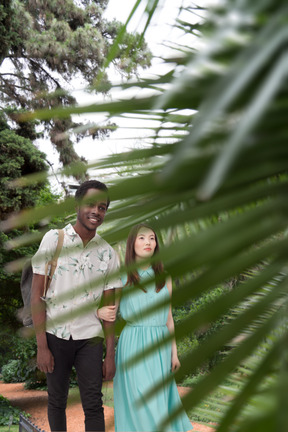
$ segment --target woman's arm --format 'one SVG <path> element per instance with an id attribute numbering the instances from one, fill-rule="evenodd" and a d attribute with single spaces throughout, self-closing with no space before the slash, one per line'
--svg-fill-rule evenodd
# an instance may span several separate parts
<path id="1" fill-rule="evenodd" d="M 181 365 L 179 359 L 178 360 L 177 347 L 175 338 L 175 334 L 174 319 L 173 321 L 171 302 L 170 303 L 170 304 L 167 321 L 166 325 L 170 333 L 174 336 L 172 342 L 171 366 L 171 372 L 175 372 L 179 369 Z M 167 281 L 167 287 L 170 295 L 170 299 L 172 299 L 172 281 L 170 277 Z"/>
<path id="2" fill-rule="evenodd" d="M 117 311 L 119 306 L 122 288 L 116 288 L 115 291 L 115 304 L 113 305 L 108 306 L 104 306 L 98 309 L 97 312 L 97 317 L 102 320 L 104 320 L 110 322 L 114 322 L 116 319 Z"/>

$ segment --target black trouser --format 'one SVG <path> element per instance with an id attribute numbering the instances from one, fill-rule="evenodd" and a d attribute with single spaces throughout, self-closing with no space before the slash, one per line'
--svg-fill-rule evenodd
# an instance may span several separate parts
<path id="1" fill-rule="evenodd" d="M 61 339 L 51 334 L 47 333 L 48 346 L 54 357 L 55 364 L 53 373 L 47 373 L 48 399 L 48 418 L 51 431 L 67 431 L 66 418 L 66 410 L 69 387 L 69 380 L 72 368 L 74 365 L 76 370 L 82 405 L 85 416 L 85 431 L 105 431 L 101 387 L 102 389 L 102 372 L 103 338 L 98 338 L 79 340 L 74 340 L 71 338 L 68 340 Z"/>

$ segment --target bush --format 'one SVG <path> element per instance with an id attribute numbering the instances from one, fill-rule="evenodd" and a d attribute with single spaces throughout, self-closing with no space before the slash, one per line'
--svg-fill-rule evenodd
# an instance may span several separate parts
<path id="1" fill-rule="evenodd" d="M 16 338 L 17 340 L 18 338 L 19 337 L 15 336 L 15 331 L 8 329 L 2 329 L 1 327 L 0 334 L 0 338 L 1 342 L 0 347 L 0 369 L 11 360 L 15 358 L 14 350 Z"/>
<path id="2" fill-rule="evenodd" d="M 176 329 L 177 351 L 181 363 L 181 357 L 183 357 L 194 349 L 206 339 L 207 337 L 216 332 L 226 323 L 229 318 L 228 316 L 224 316 L 219 319 L 204 326 L 192 333 L 188 333 L 183 339 L 177 341 L 177 327 Z M 183 306 L 173 309 L 173 314 L 175 325 L 181 322 L 200 310 L 205 308 L 208 304 L 212 303 L 230 289 L 228 285 L 224 285 L 215 288 L 207 292 Z M 218 351 L 196 372 L 201 375 L 210 370 L 223 358 L 223 351 Z M 187 375 L 181 385 L 188 380 L 193 379 L 193 376 Z"/>
<path id="3" fill-rule="evenodd" d="M 36 337 L 26 338 L 16 335 L 10 343 L 11 347 L 9 353 L 9 360 L 2 368 L 3 381 L 6 383 L 25 382 L 25 389 L 46 389 L 46 375 L 38 370 L 36 363 L 37 351 Z M 73 387 L 77 385 L 76 372 L 73 367 L 70 380 L 70 387 Z"/>
<path id="4" fill-rule="evenodd" d="M 17 335 L 13 337 L 12 344 L 10 340 L 9 360 L 2 368 L 2 375 L 5 383 L 18 382 L 25 382 L 25 388 L 43 388 L 46 384 L 46 378 L 45 374 L 39 371 L 36 366 L 37 346 L 36 339 L 35 337 L 29 338 L 24 338 Z"/>
<path id="5" fill-rule="evenodd" d="M 181 385 L 185 387 L 192 387 L 198 383 L 205 375 L 206 374 L 200 374 L 192 376 L 188 376 L 182 381 Z"/>
<path id="6" fill-rule="evenodd" d="M 0 396 L 0 426 L 9 426 L 13 424 L 18 424 L 19 422 L 19 416 L 21 412 L 18 408 L 12 407 L 8 400 L 1 395 Z M 25 414 L 26 416 L 27 418 L 27 414 Z"/>
<path id="7" fill-rule="evenodd" d="M 177 350 L 178 356 L 180 360 L 187 354 L 197 347 L 199 344 L 195 336 L 193 335 L 190 335 L 186 336 L 180 340 L 177 340 Z"/>
<path id="8" fill-rule="evenodd" d="M 17 360 L 13 359 L 15 360 L 10 360 L 7 364 L 3 366 L 2 371 L 2 378 L 5 384 L 6 383 L 12 383 L 23 382 L 20 371 L 21 367 L 21 360 Z"/>

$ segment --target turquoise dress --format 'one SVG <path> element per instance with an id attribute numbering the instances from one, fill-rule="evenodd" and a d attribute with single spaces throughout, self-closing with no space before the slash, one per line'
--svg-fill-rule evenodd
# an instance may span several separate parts
<path id="1" fill-rule="evenodd" d="M 145 398 L 145 393 L 158 383 L 163 381 L 171 372 L 171 342 L 161 347 L 132 366 L 126 366 L 126 362 L 152 345 L 156 345 L 166 337 L 169 331 L 166 325 L 168 316 L 169 305 L 160 308 L 151 315 L 144 317 L 142 311 L 149 310 L 157 303 L 169 298 L 169 292 L 166 286 L 159 292 L 155 292 L 155 284 L 150 283 L 146 288 L 146 293 L 139 288 L 135 288 L 129 295 L 122 297 L 120 304 L 120 313 L 125 320 L 126 324 L 120 336 L 116 353 L 116 374 L 114 380 L 114 398 L 115 432 L 152 432 L 160 430 L 159 426 L 162 420 L 168 416 L 181 402 L 175 381 L 171 382 L 150 398 Z M 186 414 L 184 412 L 171 422 L 164 431 L 175 431 L 184 432 L 193 428 Z M 149 270 L 139 271 L 140 278 L 153 278 L 153 270 L 150 266 Z M 123 293 L 132 288 L 124 287 Z M 125 285 L 127 278 L 123 278 L 123 286 Z"/>

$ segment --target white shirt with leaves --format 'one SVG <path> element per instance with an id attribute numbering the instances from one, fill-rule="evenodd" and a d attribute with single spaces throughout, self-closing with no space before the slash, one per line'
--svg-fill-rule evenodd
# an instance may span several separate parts
<path id="1" fill-rule="evenodd" d="M 104 290 L 122 287 L 121 279 L 113 274 L 119 270 L 119 259 L 113 248 L 103 239 L 97 233 L 84 248 L 80 237 L 69 223 L 64 229 L 64 240 L 62 249 L 52 281 L 46 296 L 46 311 L 47 319 L 46 328 L 48 332 L 60 338 L 68 340 L 71 335 L 74 340 L 93 338 L 97 336 L 104 337 L 102 326 L 96 314 Z M 56 249 L 58 238 L 58 230 L 49 230 L 44 236 L 38 250 L 32 259 L 33 273 L 45 275 L 45 263 L 51 260 Z"/>

